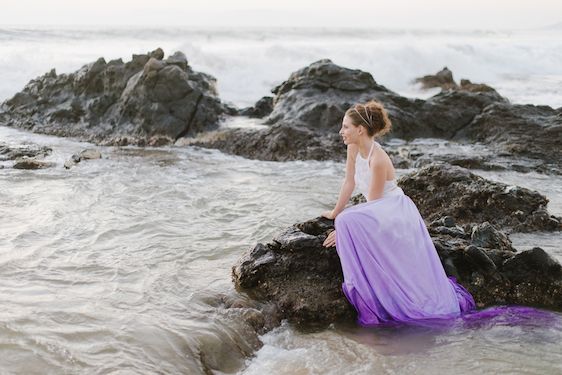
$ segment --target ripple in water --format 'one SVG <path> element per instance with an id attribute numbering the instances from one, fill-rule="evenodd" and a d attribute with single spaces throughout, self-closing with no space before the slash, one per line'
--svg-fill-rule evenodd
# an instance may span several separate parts
<path id="1" fill-rule="evenodd" d="M 50 158 L 58 167 L 34 172 L 0 168 L 0 349 L 0 368 L 7 373 L 138 373 L 201 374 L 216 368 L 224 373 L 263 374 L 426 373 L 455 368 L 455 373 L 528 371 L 538 373 L 562 372 L 561 324 L 507 325 L 498 320 L 477 328 L 460 325 L 444 330 L 365 330 L 352 326 L 334 326 L 323 332 L 301 333 L 286 324 L 262 337 L 263 347 L 251 326 L 232 309 L 225 309 L 225 298 L 245 299 L 234 291 L 229 270 L 244 250 L 259 242 L 265 242 L 289 224 L 314 217 L 334 203 L 345 166 L 331 162 L 272 162 L 252 161 L 205 149 L 168 147 L 152 149 L 99 147 L 105 159 L 82 162 L 69 171 L 62 168 L 63 161 L 89 144 L 0 128 L 0 135 L 5 142 L 21 143 L 28 141 L 54 147 Z M 537 188 L 548 196 L 557 190 L 557 177 L 543 177 Z M 535 179 L 517 173 L 496 176 L 530 188 Z M 526 241 L 541 245 L 545 240 L 542 234 L 530 234 Z"/>

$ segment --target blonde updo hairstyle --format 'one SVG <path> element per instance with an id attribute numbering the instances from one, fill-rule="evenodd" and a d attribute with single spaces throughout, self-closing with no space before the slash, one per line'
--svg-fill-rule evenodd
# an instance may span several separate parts
<path id="1" fill-rule="evenodd" d="M 387 113 L 382 104 L 376 101 L 372 100 L 364 104 L 359 103 L 354 105 L 346 111 L 345 116 L 347 116 L 355 126 L 363 126 L 367 131 L 368 135 L 372 137 L 375 136 L 379 137 L 387 133 L 391 130 L 392 125 Z"/>

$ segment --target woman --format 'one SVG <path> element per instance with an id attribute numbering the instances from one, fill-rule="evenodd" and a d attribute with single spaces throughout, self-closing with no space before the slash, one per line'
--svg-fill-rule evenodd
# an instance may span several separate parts
<path id="1" fill-rule="evenodd" d="M 324 243 L 327 248 L 335 245 L 340 258 L 344 277 L 343 292 L 358 312 L 358 322 L 363 325 L 375 325 L 391 322 L 408 322 L 425 319 L 454 317 L 475 307 L 473 297 L 452 278 L 446 276 L 424 222 L 415 205 L 396 183 L 394 167 L 388 155 L 374 139 L 390 131 L 391 124 L 386 111 L 380 103 L 372 101 L 365 104 L 357 104 L 348 110 L 343 119 L 340 134 L 347 148 L 346 174 L 335 208 L 322 214 L 326 218 L 335 219 L 335 230 L 329 234 Z M 356 186 L 368 202 L 344 209 Z"/>

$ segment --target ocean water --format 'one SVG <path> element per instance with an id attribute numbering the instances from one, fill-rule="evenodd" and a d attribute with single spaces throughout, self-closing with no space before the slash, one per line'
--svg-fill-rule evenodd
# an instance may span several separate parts
<path id="1" fill-rule="evenodd" d="M 0 374 L 225 374 L 432 374 L 438 371 L 459 373 L 562 374 L 562 313 L 546 321 L 524 321 L 512 324 L 508 315 L 469 325 L 459 321 L 444 329 L 362 329 L 353 325 L 333 326 L 319 332 L 300 332 L 287 323 L 259 338 L 235 310 L 224 308 L 224 299 L 246 299 L 235 291 L 230 277 L 231 267 L 244 252 L 259 242 L 266 242 L 288 225 L 314 217 L 334 205 L 345 168 L 342 163 L 309 161 L 277 162 L 255 161 L 195 147 L 98 147 L 104 158 L 83 162 L 68 171 L 61 166 L 69 157 L 92 144 L 0 127 L 0 141 L 14 145 L 34 143 L 54 148 L 48 159 L 56 167 L 37 171 L 14 170 L 7 161 L 0 164 Z M 241 30 L 129 29 L 0 29 L 0 101 L 12 96 L 30 79 L 55 67 L 59 73 L 72 71 L 102 55 L 108 60 L 162 47 L 166 53 L 183 50 L 194 68 L 217 76 L 221 98 L 241 106 L 252 104 L 295 70 L 319 58 L 331 58 L 341 65 L 370 71 L 378 82 L 407 96 L 428 96 L 410 84 L 412 78 L 449 66 L 457 76 L 491 84 L 515 102 L 562 106 L 559 30 L 507 32 L 429 32 L 369 30 Z M 476 171 L 487 178 L 537 190 L 549 198 L 551 214 L 562 215 L 562 177 L 529 173 Z M 530 233 L 511 236 L 519 251 L 539 245 L 562 262 L 562 241 L 559 233 Z M 435 147 L 466 152 L 468 146 L 436 141 Z M 259 127 L 259 121 L 238 118 L 228 126 Z M 431 140 L 419 141 L 432 148 Z"/>
<path id="2" fill-rule="evenodd" d="M 143 53 L 162 46 L 167 56 L 177 50 L 184 52 L 194 69 L 212 74 L 217 78 L 221 98 L 239 106 L 251 105 L 288 77 L 290 73 L 322 58 L 328 58 L 341 66 L 369 71 L 379 83 L 396 92 L 413 97 L 426 97 L 435 94 L 435 90 L 423 92 L 410 82 L 417 77 L 435 73 L 445 66 L 452 70 L 457 83 L 462 78 L 489 84 L 515 103 L 545 104 L 557 108 L 562 106 L 562 28 L 535 30 L 503 31 L 483 30 L 467 31 L 356 29 L 225 29 L 137 28 L 87 29 L 22 27 L 18 28 L 0 28 L 0 102 L 20 91 L 30 79 L 55 68 L 58 73 L 68 73 L 102 56 L 108 60 L 122 57 L 125 62 L 135 53 Z"/>

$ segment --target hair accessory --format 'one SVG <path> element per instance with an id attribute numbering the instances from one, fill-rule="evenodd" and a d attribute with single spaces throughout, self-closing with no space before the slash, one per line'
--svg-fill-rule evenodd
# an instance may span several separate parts
<path id="1" fill-rule="evenodd" d="M 353 108 L 365 123 L 367 126 L 371 126 L 371 124 L 366 118 L 362 116 L 360 112 L 358 111 L 356 107 Z M 365 112 L 367 115 L 367 111 L 365 107 Z M 369 117 L 368 115 L 367 117 Z"/>

